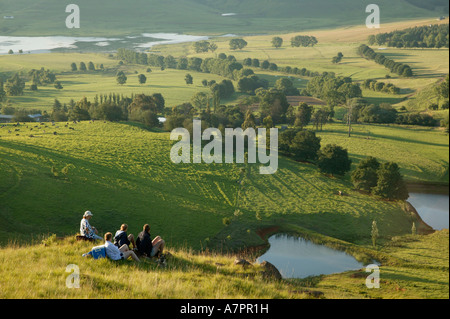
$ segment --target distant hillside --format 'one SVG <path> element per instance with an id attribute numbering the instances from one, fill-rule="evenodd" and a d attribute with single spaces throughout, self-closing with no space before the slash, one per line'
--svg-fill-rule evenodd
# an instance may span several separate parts
<path id="1" fill-rule="evenodd" d="M 67 3 L 56 0 L 45 0 L 30 2 L 26 0 L 1 0 L 0 5 L 0 35 L 121 35 L 148 32 L 213 33 L 259 33 L 293 31 L 363 24 L 367 15 L 365 11 L 366 3 L 356 0 L 344 0 L 340 1 L 328 0 L 315 1 L 311 0 L 247 0 L 243 1 L 235 0 L 134 0 L 129 2 L 102 0 L 91 1 L 81 0 L 76 1 L 81 11 L 81 28 L 68 30 L 65 26 L 65 20 L 68 15 L 65 11 Z M 380 0 L 376 3 L 380 6 L 382 22 L 448 15 L 448 2 L 443 0 L 435 0 L 424 3 L 417 0 Z M 15 19 L 4 19 L 3 16 L 13 16 Z M 221 16 L 226 13 L 235 15 Z"/>

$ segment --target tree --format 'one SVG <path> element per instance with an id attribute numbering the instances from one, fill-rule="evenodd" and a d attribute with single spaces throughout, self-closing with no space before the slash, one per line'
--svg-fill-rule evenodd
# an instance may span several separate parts
<path id="1" fill-rule="evenodd" d="M 117 83 L 121 85 L 125 84 L 127 81 L 127 77 L 123 71 L 119 71 L 117 74 L 116 79 Z"/>
<path id="2" fill-rule="evenodd" d="M 139 73 L 138 78 L 140 84 L 145 84 L 147 80 L 147 78 L 144 74 L 140 74 Z"/>
<path id="3" fill-rule="evenodd" d="M 89 62 L 88 65 L 88 70 L 91 71 L 95 71 L 95 67 L 93 63 L 94 62 Z"/>
<path id="4" fill-rule="evenodd" d="M 63 89 L 63 87 L 61 83 L 62 82 L 57 81 L 56 83 L 55 81 L 54 87 L 59 90 Z"/>
<path id="5" fill-rule="evenodd" d="M 299 128 L 302 129 L 309 124 L 312 114 L 313 110 L 314 109 L 306 104 L 307 103 L 301 102 L 299 106 L 296 116 L 294 125 L 297 127 L 301 127 Z"/>
<path id="6" fill-rule="evenodd" d="M 332 62 L 332 63 L 336 64 L 341 62 L 343 57 L 344 57 L 342 53 L 340 52 L 336 55 L 338 56 L 333 57 Z"/>
<path id="7" fill-rule="evenodd" d="M 211 45 L 210 42 L 206 41 L 198 41 L 193 44 L 193 47 L 196 53 L 199 53 L 208 52 L 208 49 L 209 51 Z"/>
<path id="8" fill-rule="evenodd" d="M 318 43 L 317 39 L 313 36 L 297 36 L 292 38 L 291 39 L 291 46 L 294 47 L 298 47 L 302 46 L 303 47 L 307 47 L 311 46 L 312 47 Z"/>
<path id="9" fill-rule="evenodd" d="M 321 138 L 316 136 L 315 132 L 307 130 L 303 130 L 298 132 L 292 140 L 290 147 L 290 152 L 293 156 L 295 160 L 300 161 L 307 161 L 311 160 L 313 161 L 317 159 L 318 153 L 320 149 L 321 143 Z"/>
<path id="10" fill-rule="evenodd" d="M 372 242 L 373 247 L 376 247 L 376 243 L 379 235 L 379 233 L 376 221 L 373 221 L 372 224 L 371 234 Z"/>
<path id="11" fill-rule="evenodd" d="M 25 82 L 20 78 L 19 74 L 15 74 L 13 77 L 7 80 L 4 86 L 4 90 L 7 96 L 16 96 L 23 95 L 23 91 L 25 87 Z"/>
<path id="12" fill-rule="evenodd" d="M 242 128 L 244 131 L 249 128 L 251 128 L 256 129 L 255 118 L 253 114 L 249 109 L 246 114 L 244 123 L 242 124 Z"/>
<path id="13" fill-rule="evenodd" d="M 280 48 L 281 47 L 283 43 L 283 39 L 280 37 L 274 37 L 272 40 L 272 46 L 276 48 Z"/>
<path id="14" fill-rule="evenodd" d="M 241 39 L 231 39 L 229 45 L 231 50 L 241 50 L 247 46 L 248 44 L 245 40 Z"/>
<path id="15" fill-rule="evenodd" d="M 300 94 L 299 90 L 295 87 L 294 87 L 293 83 L 290 79 L 286 78 L 281 78 L 276 81 L 275 86 L 276 89 L 282 92 L 287 96 L 299 96 Z"/>
<path id="16" fill-rule="evenodd" d="M 156 104 L 157 112 L 162 113 L 164 112 L 165 106 L 165 100 L 162 94 L 160 93 L 156 93 L 152 94 L 152 96 L 153 99 Z"/>
<path id="17" fill-rule="evenodd" d="M 4 90 L 4 86 L 2 78 L 0 76 L 0 103 L 3 100 L 6 95 L 6 92 Z"/>
<path id="18" fill-rule="evenodd" d="M 400 169 L 397 163 L 391 162 L 381 164 L 381 165 L 377 173 L 378 177 L 378 181 L 376 186 L 372 190 L 373 194 L 382 198 L 390 200 L 404 200 L 408 199 L 409 195 L 406 185 L 400 172 Z"/>
<path id="19" fill-rule="evenodd" d="M 258 100 L 259 98 L 261 112 L 263 117 L 269 115 L 272 117 L 274 124 L 285 123 L 286 119 L 286 114 L 288 109 L 290 105 L 284 93 L 274 89 L 267 90 L 262 88 L 257 90 L 256 89 Z"/>
<path id="20" fill-rule="evenodd" d="M 353 184 L 356 189 L 371 192 L 372 188 L 376 187 L 378 183 L 378 174 L 377 172 L 380 167 L 380 164 L 376 158 L 372 157 L 367 157 L 359 163 L 356 169 L 352 173 L 351 177 Z"/>
<path id="21" fill-rule="evenodd" d="M 350 171 L 352 161 L 350 160 L 348 155 L 348 151 L 340 146 L 328 144 L 324 147 L 318 152 L 318 159 L 317 163 L 320 170 L 324 173 L 335 175 L 345 175 L 346 172 Z"/>
<path id="22" fill-rule="evenodd" d="M 211 43 L 209 47 L 209 50 L 214 53 L 218 48 L 217 44 L 213 43 Z"/>
<path id="23" fill-rule="evenodd" d="M 210 98 L 206 93 L 202 92 L 198 92 L 192 97 L 191 102 L 193 106 L 200 110 L 206 108 Z"/>
<path id="24" fill-rule="evenodd" d="M 190 74 L 186 74 L 185 79 L 186 84 L 191 85 L 193 84 L 193 78 Z"/>
<path id="25" fill-rule="evenodd" d="M 80 62 L 79 70 L 82 71 L 86 71 L 87 70 L 86 65 L 84 62 Z"/>
<path id="26" fill-rule="evenodd" d="M 71 66 L 71 70 L 74 72 L 78 70 L 76 63 L 72 63 Z"/>
<path id="27" fill-rule="evenodd" d="M 266 117 L 263 119 L 263 123 L 264 129 L 265 127 L 268 132 L 271 128 L 275 127 L 274 126 L 273 121 L 270 115 Z"/>

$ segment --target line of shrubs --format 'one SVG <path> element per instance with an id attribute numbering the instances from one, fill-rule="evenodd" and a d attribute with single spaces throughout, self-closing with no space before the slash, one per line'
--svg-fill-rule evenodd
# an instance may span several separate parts
<path id="1" fill-rule="evenodd" d="M 357 51 L 359 55 L 367 59 L 372 60 L 379 64 L 383 65 L 387 68 L 392 72 L 404 77 L 409 77 L 413 76 L 413 72 L 410 66 L 406 64 L 400 63 L 386 57 L 383 54 L 377 53 L 371 48 L 364 44 L 359 46 Z"/>

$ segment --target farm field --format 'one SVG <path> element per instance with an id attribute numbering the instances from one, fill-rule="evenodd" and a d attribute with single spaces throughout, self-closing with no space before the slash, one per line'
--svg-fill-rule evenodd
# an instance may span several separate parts
<path id="1" fill-rule="evenodd" d="M 318 37 L 319 44 L 311 48 L 292 48 L 289 43 L 291 37 L 300 33 L 280 35 L 284 40 L 284 47 L 276 49 L 271 46 L 272 35 L 243 37 L 249 44 L 244 50 L 230 50 L 227 38 L 214 38 L 213 42 L 219 47 L 215 53 L 195 53 L 190 43 L 155 46 L 150 52 L 158 55 L 180 57 L 198 57 L 203 58 L 216 57 L 219 52 L 235 56 L 240 63 L 246 58 L 255 58 L 275 63 L 280 67 L 288 66 L 302 68 L 317 72 L 334 72 L 338 75 L 351 77 L 355 82 L 362 83 L 366 78 L 393 84 L 401 89 L 400 94 L 392 94 L 363 90 L 363 97 L 371 104 L 389 103 L 398 108 L 404 106 L 413 112 L 420 111 L 435 114 L 438 119 L 443 119 L 448 112 L 427 110 L 430 99 L 421 100 L 419 105 L 410 106 L 405 99 L 413 100 L 429 87 L 447 75 L 449 70 L 448 49 L 406 49 L 384 48 L 383 53 L 397 61 L 411 65 L 415 73 L 415 77 L 409 78 L 400 77 L 372 61 L 366 60 L 357 55 L 356 50 L 374 31 L 363 31 L 358 27 L 326 31 L 313 31 L 309 33 Z M 53 53 L 36 55 L 22 54 L 0 56 L 0 67 L 5 76 L 11 76 L 18 72 L 25 74 L 31 70 L 43 67 L 54 72 L 64 88 L 60 91 L 50 86 L 42 86 L 36 91 L 30 91 L 27 86 L 23 96 L 9 97 L 8 104 L 31 109 L 51 110 L 55 98 L 66 104 L 72 99 L 77 101 L 84 97 L 92 100 L 96 94 L 108 94 L 113 92 L 127 96 L 142 93 L 162 93 L 166 101 L 166 106 L 171 107 L 190 101 L 193 95 L 199 91 L 208 93 L 209 89 L 202 86 L 201 81 L 205 79 L 219 82 L 225 78 L 217 75 L 184 70 L 152 68 L 152 72 L 148 74 L 146 66 L 127 64 L 119 66 L 118 61 L 107 54 L 95 53 Z M 105 70 L 92 72 L 70 72 L 70 63 L 90 62 L 99 65 L 103 63 Z M 288 75 L 253 67 L 255 74 L 267 80 L 272 87 L 278 79 Z M 392 30 L 396 28 L 437 22 L 430 19 L 388 24 L 379 32 Z M 294 76 L 294 85 L 300 89 L 304 89 L 310 78 Z M 124 71 L 128 78 L 127 84 L 118 85 L 115 78 L 118 71 Z M 232 98 L 221 102 L 227 104 L 236 104 L 244 95 L 236 93 Z M 331 64 L 331 58 L 341 51 L 344 57 L 340 64 Z M 138 84 L 137 74 L 144 74 L 148 77 L 146 85 Z M 194 85 L 186 85 L 184 78 L 187 73 L 191 73 L 194 79 Z M 353 42 L 345 42 L 336 36 L 342 32 L 346 35 L 343 39 L 354 38 Z"/>

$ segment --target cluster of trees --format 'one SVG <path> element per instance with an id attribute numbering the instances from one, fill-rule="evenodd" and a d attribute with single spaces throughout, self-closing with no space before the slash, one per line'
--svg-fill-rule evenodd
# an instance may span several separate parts
<path id="1" fill-rule="evenodd" d="M 386 45 L 390 47 L 403 48 L 443 48 L 441 47 L 449 48 L 449 24 L 442 25 L 422 26 L 402 30 L 398 30 L 387 33 L 381 33 L 369 36 L 368 41 L 369 45 Z"/>
<path id="2" fill-rule="evenodd" d="M 378 105 L 368 104 L 365 100 L 359 99 L 351 100 L 352 105 L 351 116 L 351 122 L 358 122 L 380 124 L 397 124 L 406 125 L 429 126 L 436 126 L 438 123 L 431 115 L 423 113 L 400 113 L 389 104 L 387 103 L 382 103 Z M 348 119 L 348 115 L 344 118 Z"/>
<path id="3" fill-rule="evenodd" d="M 362 83 L 361 87 L 364 89 L 369 89 L 378 92 L 382 92 L 394 94 L 400 94 L 400 88 L 396 87 L 394 84 L 390 83 L 387 84 L 383 82 L 372 79 L 367 79 Z"/>
<path id="4" fill-rule="evenodd" d="M 393 108 L 390 104 L 384 103 L 378 105 L 371 104 L 369 105 L 362 104 L 353 109 L 353 114 L 358 122 L 369 123 L 386 124 L 395 123 L 397 119 L 398 115 L 397 110 Z"/>
<path id="5" fill-rule="evenodd" d="M 72 72 L 81 71 L 85 71 L 89 70 L 90 71 L 94 71 L 97 69 L 103 70 L 104 68 L 103 64 L 98 65 L 96 69 L 96 67 L 93 62 L 89 61 L 87 65 L 86 64 L 85 62 L 80 62 L 78 67 L 77 64 L 75 62 L 71 63 L 71 70 Z"/>
<path id="6" fill-rule="evenodd" d="M 18 73 L 17 73 L 10 78 L 4 83 L 1 81 L 0 86 L 0 96 L 18 96 L 23 95 L 23 92 L 25 88 L 25 81 L 20 77 Z"/>
<path id="7" fill-rule="evenodd" d="M 269 85 L 268 81 L 259 77 L 255 75 L 251 75 L 241 78 L 238 82 L 238 89 L 239 91 L 247 94 L 254 95 L 256 91 L 257 90 L 261 88 L 264 89 L 268 89 Z"/>
<path id="8" fill-rule="evenodd" d="M 215 52 L 217 49 L 218 48 L 216 44 L 215 43 L 211 43 L 207 41 L 197 41 L 199 42 L 194 42 L 193 47 L 195 52 L 197 53 L 201 53 L 208 52 L 208 51 Z"/>
<path id="9" fill-rule="evenodd" d="M 129 97 L 113 93 L 107 95 L 96 95 L 93 101 L 90 101 L 85 97 L 76 103 L 73 99 L 67 104 L 62 104 L 59 100 L 55 99 L 52 110 L 51 119 L 58 122 L 69 121 L 101 120 L 116 121 L 128 120 L 140 122 L 150 127 L 159 125 L 158 115 L 164 111 L 165 105 L 165 101 L 162 95 L 158 93 L 151 95 L 140 94 Z"/>
<path id="10" fill-rule="evenodd" d="M 245 40 L 241 39 L 232 39 L 231 41 L 230 39 L 229 45 L 231 50 L 241 50 L 247 46 L 248 44 Z"/>
<path id="11" fill-rule="evenodd" d="M 407 114 L 398 114 L 398 115 L 395 121 L 396 124 L 409 125 L 426 126 L 433 127 L 437 125 L 438 125 L 438 121 L 432 116 L 428 114 L 422 113 L 411 113 Z"/>
<path id="12" fill-rule="evenodd" d="M 332 73 L 324 72 L 322 75 L 314 77 L 309 81 L 305 92 L 301 94 L 310 95 L 319 98 L 327 102 L 328 105 L 332 107 L 345 103 L 349 99 L 362 97 L 362 92 L 359 84 L 353 82 L 350 77 L 336 76 Z"/>
<path id="13" fill-rule="evenodd" d="M 291 46 L 294 47 L 307 47 L 311 46 L 312 47 L 318 43 L 318 41 L 316 37 L 312 36 L 300 36 L 300 35 L 291 38 Z"/>
<path id="14" fill-rule="evenodd" d="M 55 88 L 59 89 L 63 88 L 60 82 L 56 81 L 56 75 L 47 69 L 42 68 L 38 70 L 34 69 L 28 72 L 28 77 L 31 82 L 30 89 L 36 91 L 40 85 L 46 86 L 50 84 L 54 84 Z M 4 82 L 0 77 L 0 101 L 4 99 L 7 96 L 18 96 L 23 95 L 25 87 L 26 80 L 17 73 Z"/>
<path id="15" fill-rule="evenodd" d="M 291 67 L 292 66 L 279 67 L 278 65 L 267 60 L 262 61 L 262 62 L 258 59 L 247 58 L 243 60 L 244 67 L 246 66 L 256 68 L 260 68 L 264 70 L 277 71 L 289 74 L 310 77 L 318 76 L 321 74 L 318 72 L 312 71 L 305 68 Z"/>
<path id="16" fill-rule="evenodd" d="M 6 92 L 4 90 L 4 85 L 3 80 L 0 76 L 0 102 L 2 102 L 6 95 Z"/>
<path id="17" fill-rule="evenodd" d="M 331 144 L 321 147 L 321 138 L 316 136 L 315 132 L 309 130 L 297 129 L 290 129 L 280 133 L 279 144 L 280 152 L 298 161 L 316 163 L 321 172 L 333 175 L 344 175 L 350 171 L 352 162 L 349 158 L 347 150 L 339 146 Z"/>
<path id="18" fill-rule="evenodd" d="M 368 157 L 360 162 L 355 170 L 352 172 L 351 177 L 354 187 L 359 190 L 367 192 L 384 199 L 393 200 L 404 200 L 408 199 L 409 195 L 406 185 L 401 174 L 398 164 L 392 162 L 388 162 L 380 164 L 376 158 L 372 157 Z"/>
<path id="19" fill-rule="evenodd" d="M 244 123 L 245 119 L 245 115 L 239 106 L 229 106 L 221 105 L 213 111 L 208 105 L 206 109 L 200 111 L 200 118 L 204 127 L 212 127 L 220 129 L 223 134 L 226 127 L 234 128 L 241 127 Z M 176 106 L 169 110 L 166 109 L 166 121 L 164 124 L 164 129 L 171 132 L 173 129 L 183 127 L 192 132 L 192 125 L 194 116 L 199 112 L 191 103 L 183 103 L 183 104 Z"/>
<path id="20" fill-rule="evenodd" d="M 383 65 L 387 68 L 392 72 L 405 77 L 410 77 L 414 75 L 411 68 L 409 65 L 400 63 L 386 57 L 380 53 L 376 53 L 373 49 L 363 43 L 358 49 L 358 54 L 367 59 L 372 60 L 379 64 Z"/>

